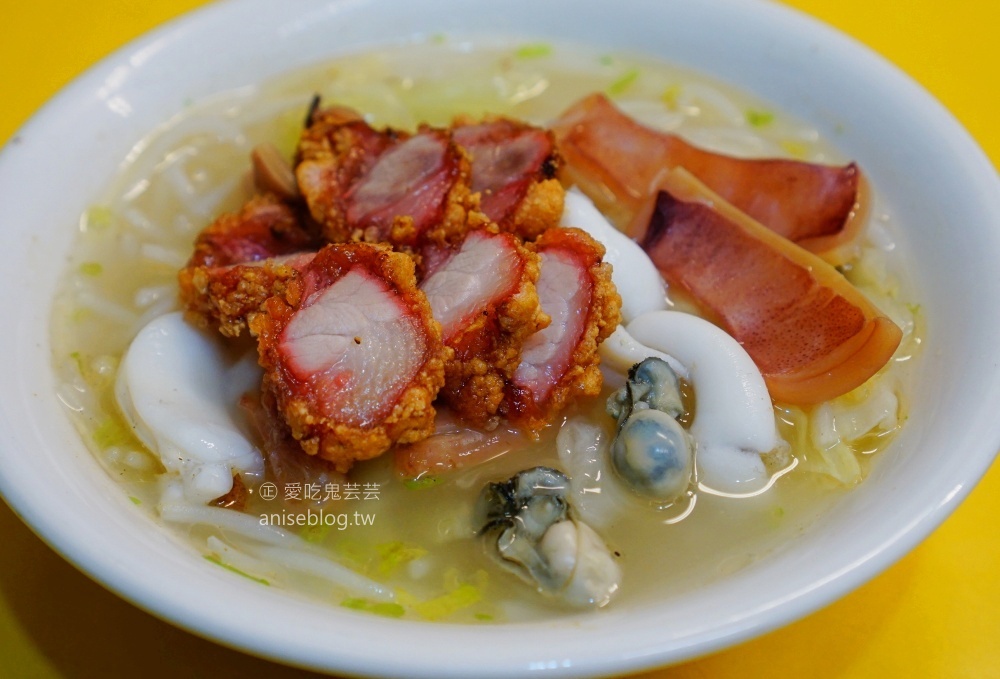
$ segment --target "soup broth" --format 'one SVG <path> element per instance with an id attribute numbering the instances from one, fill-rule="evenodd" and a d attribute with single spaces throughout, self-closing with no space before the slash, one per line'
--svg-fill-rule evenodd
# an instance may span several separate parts
<path id="1" fill-rule="evenodd" d="M 556 439 L 563 420 L 585 421 L 610 438 L 615 423 L 604 411 L 604 401 L 622 379 L 608 372 L 602 397 L 577 404 L 532 442 L 521 443 L 487 463 L 436 477 L 403 480 L 394 471 L 391 454 L 357 465 L 346 482 L 290 485 L 272 477 L 248 478 L 247 524 L 213 524 L 223 509 L 186 517 L 169 510 L 164 469 L 155 454 L 140 444 L 116 406 L 113 390 L 118 363 L 136 333 L 151 319 L 178 308 L 176 279 L 198 232 L 222 212 L 237 209 L 251 193 L 248 157 L 253 146 L 268 141 L 291 157 L 312 95 L 364 112 L 370 124 L 412 129 L 422 122 L 446 126 L 455 115 L 505 114 L 543 125 L 577 99 L 597 90 L 609 94 L 626 112 L 652 127 L 675 132 L 701 147 L 745 157 L 775 156 L 830 163 L 842 160 L 815 129 L 734 88 L 689 71 L 647 59 L 570 46 L 500 40 L 468 42 L 440 35 L 425 42 L 343 57 L 252 88 L 223 93 L 206 101 L 179 102 L 179 112 L 135 146 L 102 197 L 80 218 L 77 245 L 52 316 L 54 361 L 61 382 L 60 396 L 88 446 L 136 504 L 172 524 L 206 558 L 268 586 L 383 615 L 477 623 L 516 621 L 571 613 L 492 563 L 473 534 L 472 509 L 483 486 L 539 464 L 568 470 Z M 893 361 L 867 384 L 835 401 L 807 409 L 777 404 L 774 411 L 785 445 L 767 457 L 773 483 L 754 497 L 730 497 L 701 488 L 667 508 L 631 497 L 597 528 L 623 569 L 622 589 L 611 607 L 669 598 L 748 566 L 803 532 L 864 476 L 874 454 L 885 448 L 904 419 L 907 370 L 920 343 L 919 308 L 901 302 L 890 220 L 875 213 L 860 258 L 844 267 L 844 274 L 904 329 L 904 340 Z M 396 592 L 392 602 L 336 584 L 344 566 Z M 303 548 L 282 553 L 283 545 L 246 536 L 250 524 L 301 535 Z M 255 349 L 249 340 L 230 350 L 234 361 Z M 833 424 L 849 419 L 857 425 L 849 436 Z M 233 402 L 233 412 L 253 437 L 252 428 Z M 670 295 L 676 308 L 694 310 L 682 298 Z"/>

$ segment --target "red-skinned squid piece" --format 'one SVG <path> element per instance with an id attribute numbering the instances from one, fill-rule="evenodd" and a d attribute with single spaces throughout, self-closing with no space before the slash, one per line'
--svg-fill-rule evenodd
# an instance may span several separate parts
<path id="1" fill-rule="evenodd" d="M 688 292 L 702 309 L 741 344 L 760 369 L 773 399 L 783 402 L 809 406 L 845 394 L 865 382 L 889 361 L 901 338 L 901 330 L 830 265 L 791 242 L 780 237 L 729 204 L 684 170 L 676 169 L 669 174 L 641 244 L 669 283 Z"/>
<path id="2" fill-rule="evenodd" d="M 471 158 L 471 191 L 480 194 L 480 210 L 502 230 L 514 232 L 529 241 L 549 228 L 557 226 L 563 210 L 564 189 L 555 177 L 561 164 L 551 132 L 517 121 L 505 118 L 488 118 L 480 123 L 459 119 L 453 128 L 454 139 Z"/>
<path id="3" fill-rule="evenodd" d="M 324 236 L 331 242 L 361 241 L 390 243 L 397 247 L 413 248 L 426 243 L 445 243 L 460 237 L 467 229 L 467 214 L 477 205 L 470 191 L 469 160 L 454 142 L 450 131 L 423 126 L 413 135 L 392 129 L 376 130 L 343 108 L 314 111 L 300 140 L 295 171 L 298 186 L 314 219 L 322 224 Z"/>
<path id="4" fill-rule="evenodd" d="M 433 432 L 435 411 L 431 404 L 444 381 L 444 364 L 452 352 L 441 343 L 439 325 L 432 317 L 426 298 L 417 288 L 412 259 L 385 246 L 355 243 L 325 246 L 287 285 L 283 295 L 271 297 L 250 320 L 250 329 L 258 338 L 259 361 L 265 371 L 262 389 L 274 396 L 277 408 L 306 453 L 326 459 L 340 472 L 347 472 L 354 462 L 379 456 L 393 444 L 418 441 Z"/>
<path id="5" fill-rule="evenodd" d="M 424 258 L 433 261 L 432 269 L 419 286 L 426 295 L 435 319 L 440 323 L 445 344 L 454 349 L 454 356 L 446 365 L 446 381 L 440 395 L 460 417 L 473 424 L 485 425 L 495 416 L 504 395 L 504 386 L 521 361 L 521 350 L 525 341 L 547 323 L 547 317 L 541 312 L 535 286 L 539 273 L 539 256 L 524 247 L 516 236 L 491 227 L 470 232 L 460 246 Z"/>
<path id="6" fill-rule="evenodd" d="M 181 301 L 186 307 L 188 319 L 201 327 L 216 327 L 224 336 L 239 336 L 246 325 L 247 316 L 256 311 L 267 298 L 281 291 L 285 282 L 292 277 L 297 269 L 309 261 L 320 244 L 295 209 L 271 195 L 255 196 L 238 212 L 221 216 L 198 235 L 190 261 L 178 274 Z"/>
<path id="7" fill-rule="evenodd" d="M 526 340 L 522 353 L 522 360 L 507 385 L 501 412 L 516 425 L 536 430 L 550 422 L 569 402 L 580 396 L 597 396 L 602 385 L 597 348 L 619 325 L 621 300 L 611 280 L 611 266 L 603 261 L 604 247 L 581 230 L 573 228 L 555 228 L 547 231 L 531 245 L 541 258 L 541 271 L 536 285 L 542 311 L 551 318 L 550 324 Z"/>
<path id="8" fill-rule="evenodd" d="M 660 183 L 671 168 L 683 167 L 730 203 L 775 232 L 837 266 L 854 255 L 868 206 L 866 183 L 858 167 L 852 163 L 842 167 L 829 166 L 784 159 L 741 159 L 697 148 L 676 135 L 649 129 L 618 110 L 603 94 L 591 95 L 573 105 L 556 122 L 554 129 L 560 154 L 565 159 L 564 178 L 580 187 L 620 228 L 635 238 L 647 224 Z"/>

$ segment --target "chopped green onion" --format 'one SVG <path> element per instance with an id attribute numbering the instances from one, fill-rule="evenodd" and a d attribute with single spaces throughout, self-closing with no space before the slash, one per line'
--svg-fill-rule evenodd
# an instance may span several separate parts
<path id="1" fill-rule="evenodd" d="M 418 615 L 427 620 L 438 620 L 446 617 L 461 609 L 466 608 L 478 602 L 483 597 L 478 587 L 468 584 L 462 584 L 456 589 L 438 597 L 414 605 L 413 608 Z"/>
<path id="2" fill-rule="evenodd" d="M 347 598 L 340 603 L 341 606 L 349 609 L 363 611 L 387 617 L 397 618 L 402 617 L 405 613 L 405 609 L 399 603 L 381 602 L 373 602 L 363 598 Z"/>
<path id="3" fill-rule="evenodd" d="M 427 550 L 417 546 L 407 545 L 400 541 L 396 541 L 375 546 L 380 559 L 376 568 L 377 573 L 383 576 L 388 576 L 404 565 L 427 554 Z"/>
<path id="4" fill-rule="evenodd" d="M 129 500 L 135 505 L 137 505 L 137 506 L 142 504 L 142 501 L 138 498 L 134 496 L 129 496 Z"/>
<path id="5" fill-rule="evenodd" d="M 85 262 L 80 264 L 79 269 L 81 274 L 89 276 L 99 276 L 103 271 L 103 266 L 98 262 Z"/>
<path id="6" fill-rule="evenodd" d="M 545 43 L 532 43 L 523 45 L 516 50 L 514 54 L 517 58 L 524 59 L 531 59 L 545 57 L 551 55 L 553 51 L 552 45 Z"/>
<path id="7" fill-rule="evenodd" d="M 631 68 L 608 86 L 607 93 L 613 96 L 621 94 L 625 91 L 639 78 L 640 72 L 638 68 Z"/>
<path id="8" fill-rule="evenodd" d="M 749 124 L 754 127 L 763 127 L 768 125 L 773 122 L 775 117 L 773 113 L 769 111 L 750 109 L 746 111 L 746 119 Z"/>

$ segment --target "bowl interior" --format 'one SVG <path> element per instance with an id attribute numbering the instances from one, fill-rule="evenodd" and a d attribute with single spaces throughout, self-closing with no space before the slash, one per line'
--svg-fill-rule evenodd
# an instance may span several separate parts
<path id="1" fill-rule="evenodd" d="M 107 586 L 161 617 L 229 644 L 294 663 L 332 670 L 414 676 L 511 676 L 545 669 L 557 674 L 594 674 L 680 660 L 758 634 L 814 610 L 867 580 L 913 547 L 952 510 L 984 472 L 1000 444 L 1000 427 L 990 406 L 1000 401 L 1000 379 L 993 348 L 1000 344 L 1000 317 L 981 310 L 1000 308 L 1000 182 L 987 160 L 955 121 L 919 87 L 864 48 L 796 13 L 767 3 L 726 0 L 542 3 L 517 0 L 494 6 L 447 0 L 428 6 L 397 0 L 330 1 L 302 0 L 292 5 L 249 0 L 216 4 L 161 29 L 112 56 L 69 87 L 34 118 L 0 156 L 0 242 L 14 270 L 0 305 L 1 317 L 17 320 L 0 338 L 3 355 L 16 357 L 0 390 L 0 489 L 13 508 L 53 547 Z M 48 330 L 51 301 L 73 240 L 76 221 L 134 143 L 191 99 L 242 86 L 334 55 L 441 31 L 470 36 L 486 25 L 492 34 L 563 39 L 649 54 L 696 68 L 773 101 L 778 107 L 812 123 L 865 169 L 882 203 L 900 226 L 913 289 L 928 323 L 906 427 L 863 484 L 846 496 L 802 537 L 735 575 L 672 599 L 608 611 L 600 615 L 482 628 L 422 624 L 362 616 L 262 589 L 213 567 L 129 502 L 81 443 L 55 396 Z M 405 659 L 383 652 L 398 641 L 408 649 Z"/>

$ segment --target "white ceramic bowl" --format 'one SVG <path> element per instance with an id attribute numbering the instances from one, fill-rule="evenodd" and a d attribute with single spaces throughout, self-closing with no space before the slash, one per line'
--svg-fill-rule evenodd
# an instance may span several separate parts
<path id="1" fill-rule="evenodd" d="M 909 551 L 952 511 L 985 471 L 1000 445 L 1000 372 L 996 357 L 1000 327 L 1000 183 L 989 162 L 951 116 L 909 79 L 858 44 L 792 11 L 765 2 L 729 0 L 644 0 L 476 3 L 460 0 L 421 3 L 404 0 L 245 0 L 220 3 L 168 25 L 116 53 L 66 89 L 30 122 L 0 156 L 0 247 L 6 263 L 0 314 L 7 326 L 0 338 L 6 369 L 0 393 L 0 490 L 17 513 L 67 559 L 128 600 L 182 627 L 251 652 L 309 667 L 353 673 L 441 677 L 601 674 L 665 664 L 718 649 L 799 618 L 857 587 Z M 74 224 L 132 144 L 188 99 L 235 87 L 344 51 L 421 34 L 483 30 L 498 34 L 563 38 L 654 54 L 701 69 L 757 93 L 829 134 L 837 127 L 841 151 L 860 162 L 905 229 L 906 251 L 929 326 L 909 420 L 896 442 L 878 460 L 870 477 L 796 543 L 730 577 L 675 599 L 547 623 L 470 627 L 389 620 L 310 603 L 255 586 L 207 563 L 131 504 L 83 446 L 56 399 L 49 344 L 49 306 L 74 235 Z"/>

